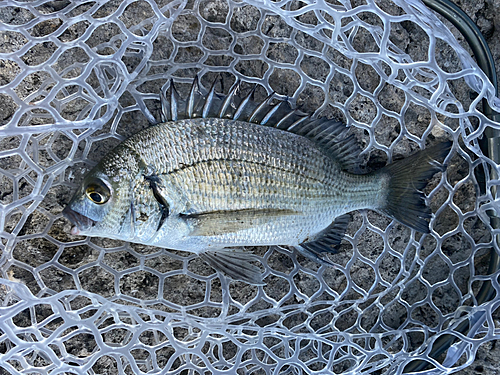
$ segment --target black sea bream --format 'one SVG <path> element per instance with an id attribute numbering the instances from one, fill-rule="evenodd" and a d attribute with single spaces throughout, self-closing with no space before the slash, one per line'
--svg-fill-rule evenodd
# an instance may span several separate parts
<path id="1" fill-rule="evenodd" d="M 239 85 L 235 85 L 229 95 L 221 96 L 215 93 L 214 85 L 209 93 L 202 95 L 196 79 L 187 101 L 180 101 L 172 82 L 168 93 L 162 96 L 162 122 L 130 137 L 105 156 L 87 176 L 63 213 L 74 223 L 73 234 L 104 237 L 197 253 L 212 266 L 233 278 L 256 284 L 262 283 L 259 268 L 249 263 L 255 257 L 240 250 L 245 246 L 289 245 L 315 260 L 329 262 L 320 257 L 323 252 L 333 252 L 340 243 L 347 224 L 346 213 L 359 209 L 374 209 L 418 231 L 429 232 L 430 209 L 426 205 L 422 190 L 434 173 L 445 170 L 435 159 L 443 159 L 452 147 L 450 142 L 431 147 L 375 172 L 364 174 L 352 173 L 358 165 L 359 148 L 346 126 L 333 120 L 312 118 L 290 108 L 286 102 L 271 106 L 271 98 L 261 103 L 252 101 L 253 92 L 244 98 L 238 96 Z"/>

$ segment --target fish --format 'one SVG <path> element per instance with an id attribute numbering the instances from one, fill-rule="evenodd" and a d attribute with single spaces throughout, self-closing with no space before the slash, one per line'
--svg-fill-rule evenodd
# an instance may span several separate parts
<path id="1" fill-rule="evenodd" d="M 361 147 L 349 127 L 339 121 L 308 115 L 285 100 L 277 100 L 274 92 L 261 102 L 254 101 L 255 87 L 243 97 L 240 81 L 234 84 L 226 96 L 216 92 L 217 79 L 209 90 L 202 89 L 196 76 L 186 99 L 181 98 L 172 80 L 160 94 L 161 118 L 157 123 L 133 135 L 114 148 L 88 173 L 62 213 L 72 224 L 71 234 L 115 239 L 196 253 L 212 267 L 233 279 L 256 285 L 263 285 L 261 269 L 252 263 L 258 258 L 244 249 L 249 246 L 290 246 L 305 256 L 322 264 L 335 265 L 323 255 L 337 252 L 349 222 L 349 212 L 362 209 L 375 210 L 419 232 L 429 233 L 429 219 L 433 216 L 422 191 L 435 173 L 445 171 L 447 165 L 438 161 L 448 156 L 453 142 L 445 142 L 427 148 L 373 172 L 360 172 Z"/>

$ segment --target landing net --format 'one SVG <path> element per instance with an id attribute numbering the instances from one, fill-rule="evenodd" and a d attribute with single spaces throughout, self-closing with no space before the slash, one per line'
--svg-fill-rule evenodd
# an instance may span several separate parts
<path id="1" fill-rule="evenodd" d="M 495 195 L 499 167 L 483 154 L 478 144 L 487 127 L 500 128 L 482 114 L 482 98 L 500 112 L 500 102 L 487 78 L 440 20 L 418 0 L 361 2 L 267 0 L 47 1 L 8 1 L 0 2 L 0 294 L 0 366 L 9 373 L 244 374 L 380 374 L 398 374 L 425 360 L 429 374 L 446 374 L 470 366 L 481 343 L 500 338 L 493 317 L 499 306 L 498 270 L 489 269 L 491 251 L 498 254 L 497 229 L 491 228 L 490 217 L 499 211 Z M 321 266 L 288 250 L 249 249 L 262 258 L 265 286 L 253 286 L 224 278 L 193 254 L 97 238 L 71 236 L 69 223 L 60 213 L 85 173 L 114 146 L 159 117 L 159 93 L 172 77 L 184 97 L 196 73 L 207 89 L 220 72 L 223 78 L 220 90 L 226 93 L 238 77 L 247 89 L 257 83 L 256 100 L 274 91 L 306 111 L 344 121 L 353 128 L 366 157 L 367 168 L 375 169 L 432 144 L 448 140 L 455 142 L 446 173 L 435 175 L 425 192 L 433 212 L 430 235 L 423 235 L 372 211 L 354 212 L 339 254 L 328 256 L 338 267 Z M 478 291 L 488 284 L 493 297 L 478 300 Z"/>

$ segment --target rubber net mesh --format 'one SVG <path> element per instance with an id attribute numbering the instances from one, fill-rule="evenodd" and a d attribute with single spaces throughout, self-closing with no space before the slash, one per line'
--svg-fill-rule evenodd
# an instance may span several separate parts
<path id="1" fill-rule="evenodd" d="M 496 109 L 500 109 L 491 84 L 445 26 L 417 0 L 350 3 L 346 1 L 197 0 L 115 1 L 0 2 L 0 247 L 1 253 L 0 366 L 9 373 L 52 373 L 278 374 L 401 373 L 410 362 L 420 359 L 429 362 L 428 371 L 439 375 L 471 365 L 479 345 L 500 336 L 493 317 L 498 313 L 498 272 L 489 270 L 490 251 L 499 252 L 489 215 L 499 208 L 493 197 L 498 167 L 481 153 L 478 142 L 487 126 L 499 128 L 481 113 L 483 97 Z M 98 238 L 71 236 L 69 223 L 60 213 L 84 174 L 113 146 L 159 117 L 159 93 L 172 76 L 183 96 L 197 73 L 203 86 L 209 87 L 220 71 L 223 78 L 218 91 L 226 93 L 238 77 L 246 90 L 257 83 L 256 97 L 261 99 L 274 91 L 310 112 L 339 119 L 351 125 L 364 151 L 368 169 L 374 169 L 426 146 L 450 139 L 455 145 L 446 160 L 448 171 L 434 176 L 425 192 L 434 215 L 430 234 L 425 236 L 372 211 L 354 212 L 339 253 L 328 257 L 337 267 L 321 266 L 285 249 L 249 248 L 262 258 L 265 286 L 258 287 L 227 279 L 192 254 Z M 483 283 L 491 283 L 493 297 L 480 304 L 476 296 Z M 480 189 L 478 175 L 486 175 L 486 189 Z M 453 343 L 450 349 L 440 343 L 444 338 Z M 471 329 L 456 331 L 463 321 Z"/>

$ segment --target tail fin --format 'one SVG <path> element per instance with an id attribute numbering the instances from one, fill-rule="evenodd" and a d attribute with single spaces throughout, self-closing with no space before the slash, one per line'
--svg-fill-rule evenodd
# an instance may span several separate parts
<path id="1" fill-rule="evenodd" d="M 430 178 L 437 172 L 442 172 L 446 169 L 446 165 L 439 165 L 436 159 L 442 160 L 447 155 L 451 148 L 453 142 L 445 142 L 426 149 L 402 160 L 389 165 L 383 168 L 377 173 L 388 175 L 388 193 L 384 204 L 379 210 L 400 222 L 418 231 L 425 233 L 430 233 L 429 224 L 427 220 L 431 218 L 431 210 L 425 203 L 425 197 L 422 191 L 428 183 Z"/>

